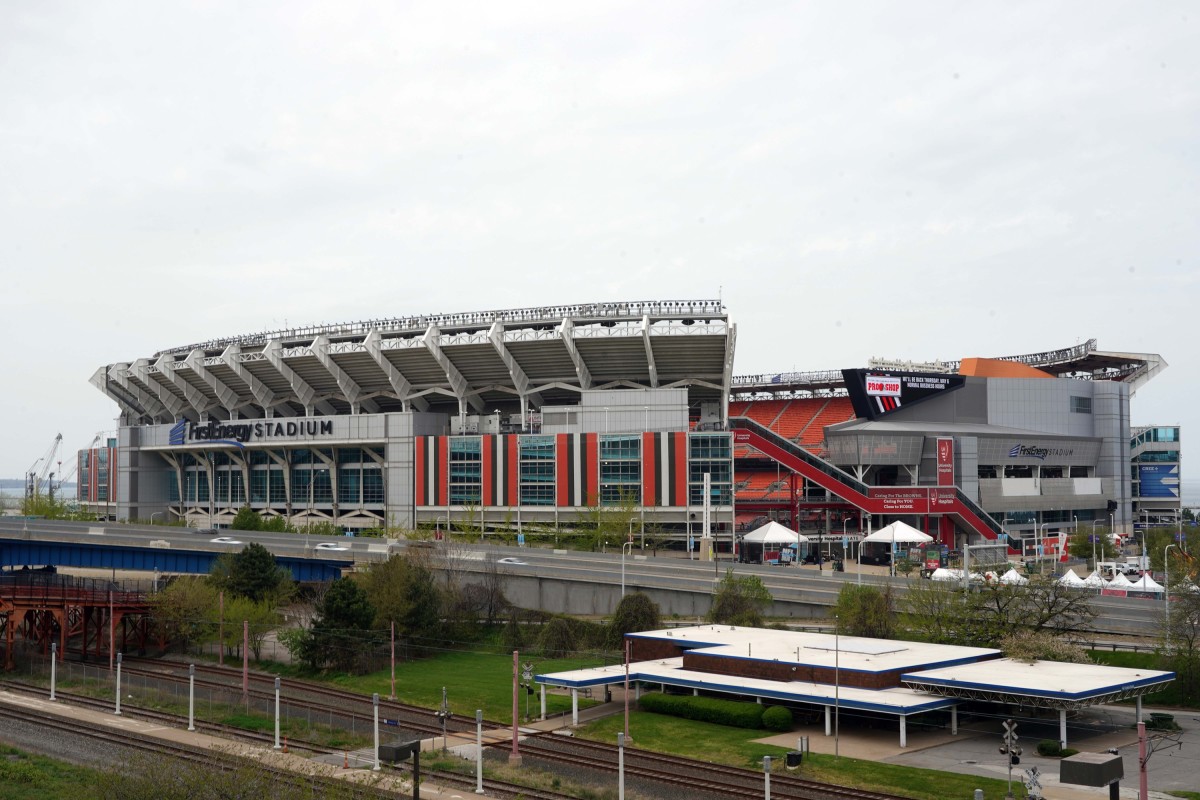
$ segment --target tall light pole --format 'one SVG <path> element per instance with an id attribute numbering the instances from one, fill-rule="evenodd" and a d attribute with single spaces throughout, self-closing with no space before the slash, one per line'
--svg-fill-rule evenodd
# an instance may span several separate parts
<path id="1" fill-rule="evenodd" d="M 1044 522 L 1038 526 L 1037 552 L 1038 558 L 1038 569 L 1039 575 L 1043 573 L 1043 558 L 1045 550 L 1045 530 L 1048 525 L 1054 523 Z"/>
<path id="2" fill-rule="evenodd" d="M 1169 594 L 1169 567 L 1167 559 L 1168 552 L 1171 547 L 1176 547 L 1177 543 L 1169 543 L 1164 548 L 1164 578 L 1163 582 L 1164 598 L 1164 604 L 1166 627 L 1168 637 L 1170 634 L 1170 617 Z"/>
<path id="3" fill-rule="evenodd" d="M 621 558 L 621 597 L 625 597 L 625 588 L 626 584 L 625 575 L 626 575 L 625 570 L 626 548 L 632 549 L 634 542 L 628 541 L 622 545 Z"/>
<path id="4" fill-rule="evenodd" d="M 839 757 L 840 725 L 840 648 L 838 616 L 835 615 L 835 706 L 834 722 L 835 742 L 835 758 Z"/>

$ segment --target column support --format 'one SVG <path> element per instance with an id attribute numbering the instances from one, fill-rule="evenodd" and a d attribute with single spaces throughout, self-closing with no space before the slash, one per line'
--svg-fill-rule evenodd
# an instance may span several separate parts
<path id="1" fill-rule="evenodd" d="M 899 715 L 900 746 L 902 748 L 907 748 L 907 732 L 906 725 L 907 719 L 906 715 Z"/>
<path id="2" fill-rule="evenodd" d="M 957 705 L 951 707 L 951 717 L 952 735 L 958 735 L 958 714 Z"/>
<path id="3" fill-rule="evenodd" d="M 825 704 L 824 709 L 825 733 L 827 737 L 832 735 L 832 726 L 831 722 L 832 718 L 831 713 L 831 706 Z"/>
<path id="4" fill-rule="evenodd" d="M 578 689 L 572 687 L 571 691 L 572 711 L 572 726 L 578 726 L 579 722 L 578 690 Z"/>
<path id="5" fill-rule="evenodd" d="M 1066 709 L 1059 709 L 1059 721 L 1060 747 L 1065 749 L 1067 746 L 1067 714 Z"/>

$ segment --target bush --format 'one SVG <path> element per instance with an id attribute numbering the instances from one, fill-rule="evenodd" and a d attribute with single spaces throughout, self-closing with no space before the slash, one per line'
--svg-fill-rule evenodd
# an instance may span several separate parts
<path id="1" fill-rule="evenodd" d="M 652 693 L 641 696 L 640 704 L 641 710 L 694 720 L 742 728 L 757 729 L 763 727 L 764 706 L 756 703 L 726 700 L 707 697 L 668 695 L 660 693 Z"/>
<path id="2" fill-rule="evenodd" d="M 1071 748 L 1065 748 L 1060 751 L 1060 757 L 1065 758 L 1078 754 L 1079 752 L 1078 750 Z"/>
<path id="3" fill-rule="evenodd" d="M 1059 741 L 1055 740 L 1041 740 L 1038 744 L 1036 749 L 1039 755 L 1046 757 L 1061 757 L 1062 753 L 1062 749 Z"/>
<path id="4" fill-rule="evenodd" d="M 770 706 L 764 711 L 762 717 L 762 725 L 768 730 L 779 732 L 787 732 L 792 729 L 793 719 L 791 710 L 782 706 Z"/>

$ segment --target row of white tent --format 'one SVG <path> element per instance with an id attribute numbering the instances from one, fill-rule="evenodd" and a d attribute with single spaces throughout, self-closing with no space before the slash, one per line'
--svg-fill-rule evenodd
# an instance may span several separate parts
<path id="1" fill-rule="evenodd" d="M 745 535 L 742 541 L 751 544 L 774 545 L 794 545 L 809 541 L 807 537 L 789 529 L 778 522 L 771 521 Z M 867 542 L 923 543 L 934 541 L 932 537 L 905 523 L 897 521 L 865 537 L 860 541 Z"/>
<path id="2" fill-rule="evenodd" d="M 1113 589 L 1131 592 L 1162 593 L 1165 589 L 1148 574 L 1143 575 L 1138 581 L 1131 581 L 1119 572 L 1113 580 L 1105 580 L 1097 570 L 1086 578 L 1080 578 L 1071 568 L 1058 579 L 1059 583 L 1071 587 L 1085 589 Z M 999 577 L 993 572 L 980 573 L 972 572 L 969 580 L 981 582 L 1023 585 L 1028 583 L 1028 579 L 1018 573 L 1013 567 Z M 962 570 L 939 568 L 930 575 L 932 580 L 961 582 L 963 578 Z"/>

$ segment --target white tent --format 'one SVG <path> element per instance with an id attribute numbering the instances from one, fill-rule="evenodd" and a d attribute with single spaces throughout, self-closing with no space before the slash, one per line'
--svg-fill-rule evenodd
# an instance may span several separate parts
<path id="1" fill-rule="evenodd" d="M 763 545 L 795 545 L 799 543 L 808 541 L 807 537 L 791 530 L 777 522 L 771 521 L 747 534 L 743 538 L 743 543 Z"/>
<path id="2" fill-rule="evenodd" d="M 1028 579 L 1018 573 L 1015 569 L 1010 567 L 1011 568 L 999 578 L 1000 583 L 1009 584 L 1023 585 L 1028 583 Z M 1075 575 L 1072 571 L 1071 575 Z"/>
<path id="3" fill-rule="evenodd" d="M 1107 588 L 1116 589 L 1127 589 L 1134 584 L 1126 578 L 1124 574 L 1118 572 L 1112 580 L 1108 581 Z"/>
<path id="4" fill-rule="evenodd" d="M 1153 579 L 1149 573 L 1145 573 L 1139 580 L 1131 584 L 1128 591 L 1134 591 L 1160 593 L 1164 591 L 1163 586 L 1159 584 Z"/>
<path id="5" fill-rule="evenodd" d="M 1085 579 L 1083 579 L 1082 583 L 1084 587 L 1096 589 L 1103 589 L 1109 584 L 1098 571 L 1094 571 Z"/>
<path id="6" fill-rule="evenodd" d="M 892 542 L 899 543 L 924 543 L 934 541 L 932 537 L 913 527 L 901 521 L 896 521 L 863 538 L 863 542 L 888 543 Z"/>
<path id="7" fill-rule="evenodd" d="M 931 573 L 930 579 L 940 581 L 953 581 L 961 583 L 963 579 L 963 571 L 960 569 L 938 568 Z M 970 581 L 981 582 L 985 580 L 984 576 L 976 572 L 971 572 L 969 576 Z"/>
<path id="8" fill-rule="evenodd" d="M 1077 575 L 1073 569 L 1068 569 L 1066 573 L 1058 580 L 1059 583 L 1070 587 L 1079 588 L 1087 586 L 1086 582 Z"/>

